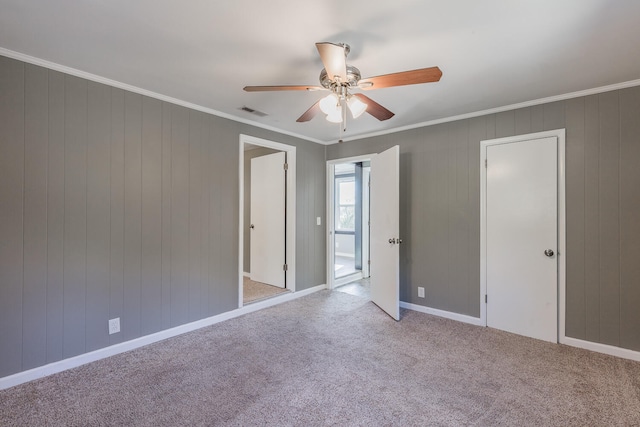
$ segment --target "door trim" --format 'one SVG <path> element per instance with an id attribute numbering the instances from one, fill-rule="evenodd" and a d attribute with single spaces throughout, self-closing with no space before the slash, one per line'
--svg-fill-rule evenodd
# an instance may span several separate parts
<path id="1" fill-rule="evenodd" d="M 327 252 L 326 266 L 327 288 L 331 290 L 336 287 L 336 281 L 334 271 L 334 264 L 335 248 L 332 241 L 333 237 L 332 232 L 335 226 L 334 221 L 334 185 L 335 171 L 334 167 L 336 164 L 356 162 L 369 161 L 378 154 L 372 153 L 358 156 L 329 160 L 326 163 L 326 214 L 326 225 L 325 229 L 326 237 L 326 254 Z"/>
<path id="2" fill-rule="evenodd" d="M 239 195 L 238 244 L 238 270 L 239 280 L 238 284 L 239 292 L 238 307 L 243 308 L 243 287 L 244 231 L 244 152 L 245 144 L 249 144 L 273 149 L 286 152 L 288 166 L 286 184 L 286 263 L 289 269 L 285 272 L 286 282 L 286 289 L 294 293 L 296 289 L 296 265 L 295 261 L 296 247 L 296 147 L 289 145 L 243 134 L 239 135 L 239 186 L 238 191 Z"/>
<path id="3" fill-rule="evenodd" d="M 480 169 L 481 173 L 480 182 L 480 287 L 480 324 L 487 326 L 487 316 L 485 298 L 487 292 L 486 271 L 486 198 L 487 170 L 485 166 L 488 146 L 552 137 L 557 137 L 558 163 L 557 168 L 558 174 L 557 187 L 558 201 L 558 258 L 558 308 L 558 330 L 557 336 L 560 343 L 566 343 L 565 328 L 566 302 L 566 224 L 565 169 L 565 129 L 557 129 L 548 131 L 480 141 Z"/>

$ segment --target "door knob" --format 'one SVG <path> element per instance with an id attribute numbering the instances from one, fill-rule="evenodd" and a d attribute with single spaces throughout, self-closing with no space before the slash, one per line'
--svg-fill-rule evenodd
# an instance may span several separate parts
<path id="1" fill-rule="evenodd" d="M 548 249 L 544 251 L 544 254 L 548 257 L 552 257 L 554 255 L 554 251 L 552 249 Z"/>
<path id="2" fill-rule="evenodd" d="M 250 228 L 250 229 L 254 229 L 255 228 L 253 223 L 252 225 L 251 223 Z"/>

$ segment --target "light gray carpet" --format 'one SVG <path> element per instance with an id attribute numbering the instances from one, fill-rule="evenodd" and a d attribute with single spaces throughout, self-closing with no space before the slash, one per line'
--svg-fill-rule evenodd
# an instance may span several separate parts
<path id="1" fill-rule="evenodd" d="M 286 288 L 281 288 L 252 280 L 247 277 L 243 277 L 243 304 L 260 301 L 282 293 L 288 292 Z"/>
<path id="2" fill-rule="evenodd" d="M 245 426 L 249 425 L 302 426 L 326 425 L 533 426 L 556 426 L 640 425 L 640 364 L 561 345 L 550 344 L 486 328 L 477 327 L 416 312 L 403 311 L 400 323 L 392 320 L 366 299 L 340 292 L 324 291 L 159 343 L 0 392 L 0 426 L 88 425 L 130 425 L 155 426 L 200 425 Z"/>

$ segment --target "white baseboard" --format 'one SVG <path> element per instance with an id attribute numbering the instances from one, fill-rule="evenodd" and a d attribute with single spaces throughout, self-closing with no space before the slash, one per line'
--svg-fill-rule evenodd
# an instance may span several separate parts
<path id="1" fill-rule="evenodd" d="M 487 326 L 481 323 L 481 319 L 474 317 L 457 313 L 441 310 L 420 305 L 400 301 L 400 307 L 428 314 L 450 319 L 479 326 Z"/>
<path id="2" fill-rule="evenodd" d="M 566 345 L 606 354 L 636 361 L 640 361 L 640 352 L 604 344 L 591 342 L 569 337 L 560 337 L 560 343 Z"/>
<path id="3" fill-rule="evenodd" d="M 611 355 L 613 356 L 636 361 L 640 361 L 640 352 L 609 345 L 582 340 L 565 336 L 561 336 L 559 340 L 561 344 L 584 349 L 595 352 Z M 400 307 L 416 311 L 454 320 L 479 326 L 487 326 L 482 323 L 480 318 L 460 314 L 427 307 L 400 301 Z"/>
<path id="4" fill-rule="evenodd" d="M 248 272 L 243 272 L 243 276 L 246 277 L 250 278 L 250 273 Z"/>
<path id="5" fill-rule="evenodd" d="M 217 315 L 186 324 L 100 349 L 39 367 L 0 378 L 0 390 L 6 389 L 24 383 L 86 364 L 170 338 L 243 315 L 305 296 L 327 288 L 324 284 L 293 293 L 288 293 Z"/>

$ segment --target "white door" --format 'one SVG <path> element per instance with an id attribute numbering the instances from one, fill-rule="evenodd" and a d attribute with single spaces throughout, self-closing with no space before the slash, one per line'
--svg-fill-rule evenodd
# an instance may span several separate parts
<path id="1" fill-rule="evenodd" d="M 395 146 L 371 158 L 370 183 L 370 207 L 370 253 L 371 265 L 370 269 L 371 297 L 372 301 L 396 320 L 399 320 L 399 186 L 399 146 Z"/>
<path id="2" fill-rule="evenodd" d="M 486 270 L 487 292 L 487 326 L 547 341 L 557 342 L 557 319 L 558 265 L 557 258 L 558 236 L 558 184 L 558 142 L 556 137 L 538 139 L 487 146 L 486 213 Z"/>
<path id="3" fill-rule="evenodd" d="M 251 159 L 251 215 L 250 238 L 250 272 L 251 280 L 285 288 L 285 273 L 283 267 L 285 263 L 285 173 L 284 166 L 286 159 L 284 151 Z"/>

